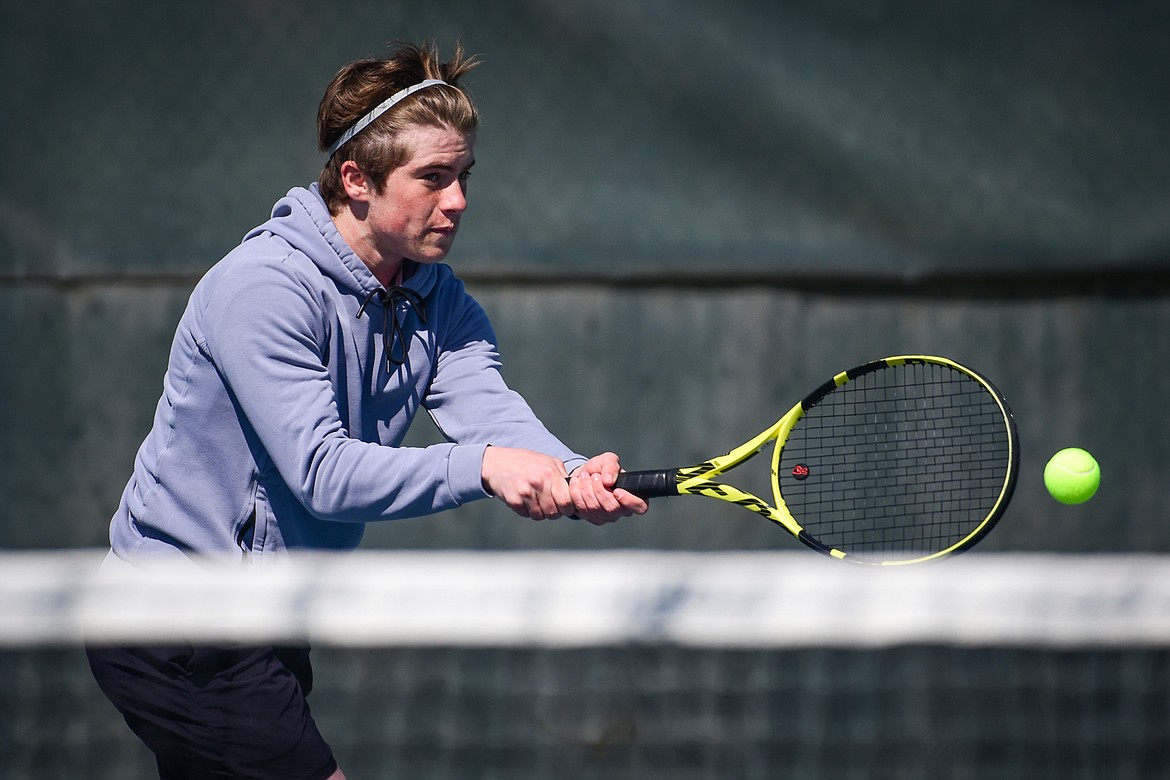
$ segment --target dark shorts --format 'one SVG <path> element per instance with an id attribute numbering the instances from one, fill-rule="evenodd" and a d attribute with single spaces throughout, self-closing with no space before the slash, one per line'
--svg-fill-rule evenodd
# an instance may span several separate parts
<path id="1" fill-rule="evenodd" d="M 87 647 L 90 665 L 99 686 L 121 712 L 130 728 L 154 752 L 162 780 L 193 780 L 241 778 L 260 780 L 325 780 L 338 768 L 330 749 L 316 728 L 305 697 L 313 685 L 308 648 L 196 647 L 179 645 L 164 647 Z"/>

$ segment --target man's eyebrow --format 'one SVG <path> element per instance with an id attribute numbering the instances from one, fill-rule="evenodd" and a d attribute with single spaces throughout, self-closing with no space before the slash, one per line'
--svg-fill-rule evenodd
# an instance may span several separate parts
<path id="1" fill-rule="evenodd" d="M 417 170 L 436 170 L 453 171 L 457 169 L 457 166 L 447 164 L 440 162 L 435 162 L 431 163 L 424 163 L 417 166 Z M 474 166 L 476 161 L 473 159 L 469 164 L 460 170 L 469 170 Z"/>

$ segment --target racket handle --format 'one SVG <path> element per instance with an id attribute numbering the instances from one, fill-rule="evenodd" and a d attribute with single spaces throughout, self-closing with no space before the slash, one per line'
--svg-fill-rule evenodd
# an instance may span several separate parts
<path id="1" fill-rule="evenodd" d="M 666 469 L 662 470 L 622 472 L 618 475 L 614 488 L 621 488 L 644 499 L 675 495 L 679 495 L 677 488 L 677 469 Z"/>

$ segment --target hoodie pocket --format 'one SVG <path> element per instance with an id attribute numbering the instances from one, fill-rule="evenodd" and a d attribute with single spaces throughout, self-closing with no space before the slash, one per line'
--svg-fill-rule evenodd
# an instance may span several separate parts
<path id="1" fill-rule="evenodd" d="M 252 512 L 240 527 L 236 535 L 236 544 L 244 554 L 246 558 L 252 554 L 255 538 L 256 517 L 257 509 L 254 505 Z"/>
<path id="2" fill-rule="evenodd" d="M 254 563 L 265 555 L 268 547 L 271 543 L 279 541 L 279 536 L 273 537 L 272 531 L 275 521 L 271 508 L 262 489 L 256 498 L 250 524 L 249 535 L 249 553 Z"/>
<path id="3" fill-rule="evenodd" d="M 262 491 L 258 491 L 253 503 L 252 512 L 241 526 L 236 536 L 236 542 L 245 557 L 255 561 L 264 555 L 266 546 L 269 542 L 270 533 L 274 520 L 269 506 Z"/>

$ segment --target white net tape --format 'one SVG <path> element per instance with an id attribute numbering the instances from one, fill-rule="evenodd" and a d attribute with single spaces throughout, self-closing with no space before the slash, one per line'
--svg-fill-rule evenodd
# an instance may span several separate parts
<path id="1" fill-rule="evenodd" d="M 349 646 L 515 646 L 580 647 L 649 644 L 726 648 L 869 646 L 932 643 L 972 646 L 1170 646 L 1170 558 L 1157 556 L 1084 556 L 973 554 L 935 565 L 878 569 L 840 563 L 802 552 L 701 554 L 642 552 L 561 553 L 387 552 L 303 556 L 293 565 L 267 569 L 206 567 L 147 576 L 99 575 L 100 551 L 0 554 L 0 646 L 18 647 L 94 640 L 148 642 L 182 638 L 212 641 L 267 642 L 308 639 L 317 644 Z"/>

